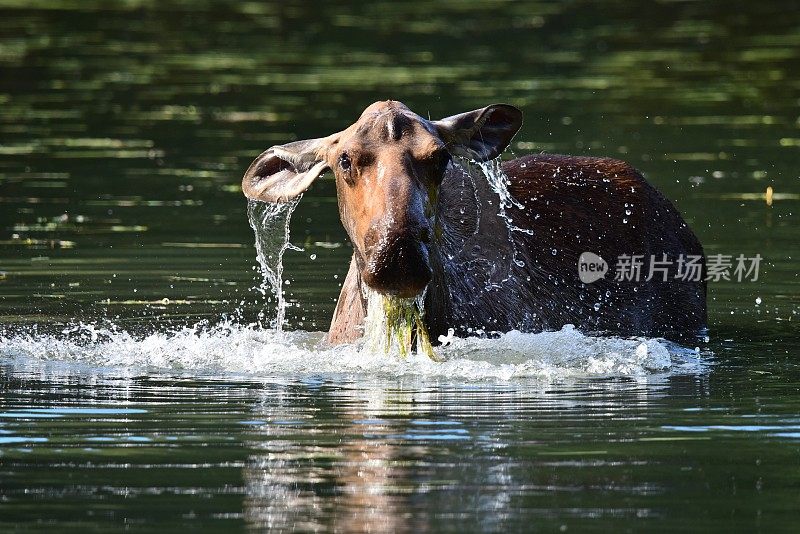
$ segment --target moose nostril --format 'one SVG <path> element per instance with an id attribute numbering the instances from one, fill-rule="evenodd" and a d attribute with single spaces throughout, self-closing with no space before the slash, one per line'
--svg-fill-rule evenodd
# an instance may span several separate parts
<path id="1" fill-rule="evenodd" d="M 420 230 L 420 233 L 419 238 L 422 243 L 429 244 L 431 239 L 431 232 L 429 228 L 425 227 Z"/>

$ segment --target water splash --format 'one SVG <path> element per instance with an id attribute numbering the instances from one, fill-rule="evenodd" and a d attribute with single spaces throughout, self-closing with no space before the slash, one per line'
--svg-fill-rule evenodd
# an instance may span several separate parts
<path id="1" fill-rule="evenodd" d="M 300 198 L 284 203 L 270 203 L 248 200 L 248 220 L 255 235 L 255 246 L 262 279 L 261 284 L 255 288 L 264 298 L 271 292 L 276 298 L 276 316 L 272 325 L 278 334 L 282 332 L 285 321 L 285 316 L 287 304 L 283 287 L 283 257 L 286 251 L 290 249 L 299 251 L 303 250 L 290 243 L 290 225 L 291 217 L 299 202 Z M 259 320 L 265 319 L 263 310 L 259 315 Z"/>
<path id="2" fill-rule="evenodd" d="M 510 181 L 506 174 L 502 171 L 500 158 L 496 158 L 488 161 L 478 162 L 478 164 L 491 187 L 500 197 L 500 209 L 503 217 L 507 219 L 505 215 L 505 209 L 514 206 L 524 210 L 524 206 L 512 196 L 508 189 L 508 185 L 510 185 Z"/>
<path id="3" fill-rule="evenodd" d="M 533 231 L 519 227 L 513 224 L 513 220 L 509 216 L 506 211 L 509 208 L 513 207 L 524 210 L 525 206 L 512 196 L 508 188 L 510 181 L 508 177 L 501 168 L 501 161 L 498 157 L 497 159 L 477 163 L 483 173 L 492 189 L 498 196 L 500 201 L 498 214 L 505 222 L 510 232 L 519 232 L 531 235 L 535 235 Z"/>
<path id="4" fill-rule="evenodd" d="M 525 263 L 521 257 L 513 234 L 516 232 L 534 236 L 534 231 L 516 226 L 507 211 L 510 207 L 524 211 L 525 206 L 512 196 L 508 188 L 511 182 L 502 169 L 500 157 L 486 162 L 476 162 L 493 192 L 497 194 L 499 202 L 497 215 L 504 223 L 508 231 L 507 238 L 508 244 L 511 251 L 511 261 L 515 266 L 520 268 L 525 267 Z M 508 265 L 508 275 L 501 283 L 508 283 L 514 275 L 513 266 Z"/>
<path id="5" fill-rule="evenodd" d="M 584 377 L 660 377 L 678 374 L 699 374 L 708 371 L 707 355 L 660 340 L 645 338 L 600 338 L 583 335 L 569 325 L 558 331 L 533 334 L 510 332 L 494 339 L 456 338 L 446 347 L 437 347 L 442 363 L 433 362 L 422 353 L 411 353 L 405 358 L 387 357 L 385 353 L 365 351 L 361 344 L 332 346 L 319 345 L 325 335 L 320 332 L 290 331 L 286 332 L 228 323 L 212 326 L 202 325 L 140 335 L 113 326 L 81 325 L 85 335 L 45 334 L 30 330 L 13 333 L 0 329 L 0 358 L 5 364 L 29 373 L 54 371 L 60 376 L 79 373 L 101 376 L 134 375 L 144 372 L 189 372 L 193 375 L 239 375 L 255 377 L 288 377 L 357 375 L 363 378 L 410 376 L 439 379 L 471 381 L 522 380 L 548 381 Z"/>

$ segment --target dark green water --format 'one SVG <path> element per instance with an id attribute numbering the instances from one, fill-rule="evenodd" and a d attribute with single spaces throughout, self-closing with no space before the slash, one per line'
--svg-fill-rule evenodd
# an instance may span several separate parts
<path id="1" fill-rule="evenodd" d="M 409 2 L 329 3 L 0 0 L 0 397 L 0 530 L 260 528 L 351 531 L 680 530 L 796 531 L 800 515 L 800 227 L 800 14 L 794 2 Z M 292 221 L 292 240 L 305 250 L 286 255 L 289 337 L 279 339 L 268 327 L 273 303 L 252 288 L 261 283 L 239 180 L 253 157 L 270 145 L 332 133 L 349 125 L 373 100 L 398 99 L 422 115 L 437 118 L 499 102 L 513 103 L 525 112 L 525 123 L 507 155 L 545 152 L 615 156 L 633 163 L 676 204 L 710 253 L 764 257 L 758 282 L 721 281 L 709 284 L 710 341 L 696 352 L 676 350 L 642 361 L 631 359 L 638 341 L 614 340 L 610 349 L 575 333 L 458 344 L 441 367 L 422 361 L 399 362 L 316 348 L 317 332 L 326 329 L 351 250 L 338 220 L 332 180 L 322 180 L 304 197 Z"/>

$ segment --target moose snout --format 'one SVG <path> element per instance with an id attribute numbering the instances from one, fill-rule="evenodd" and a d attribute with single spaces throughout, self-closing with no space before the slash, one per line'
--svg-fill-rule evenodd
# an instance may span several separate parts
<path id="1" fill-rule="evenodd" d="M 362 272 L 362 279 L 370 288 L 381 293 L 407 298 L 416 296 L 427 286 L 432 276 L 428 247 L 432 230 L 425 224 L 419 224 L 397 230 L 384 232 L 370 232 L 367 237 L 367 254 L 365 266 Z"/>

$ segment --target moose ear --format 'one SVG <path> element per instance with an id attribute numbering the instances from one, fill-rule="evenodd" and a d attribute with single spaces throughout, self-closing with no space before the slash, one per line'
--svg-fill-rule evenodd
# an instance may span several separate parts
<path id="1" fill-rule="evenodd" d="M 314 180 L 326 171 L 328 167 L 324 159 L 324 153 L 327 146 L 327 138 L 291 142 L 293 143 L 271 147 L 256 158 L 245 173 L 242 182 L 243 193 L 250 199 L 276 203 L 284 203 L 296 198 L 306 190 Z"/>
<path id="2" fill-rule="evenodd" d="M 448 117 L 433 123 L 442 138 L 447 144 L 451 152 L 456 155 L 470 158 L 476 161 L 485 161 L 498 157 L 509 144 L 514 136 L 522 125 L 522 112 L 516 107 L 505 104 L 494 104 L 484 108 Z"/>

